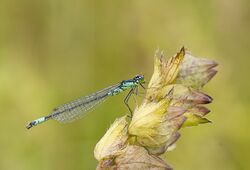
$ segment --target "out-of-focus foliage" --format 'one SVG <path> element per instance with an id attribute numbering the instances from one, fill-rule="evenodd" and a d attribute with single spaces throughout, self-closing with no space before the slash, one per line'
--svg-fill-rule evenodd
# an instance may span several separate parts
<path id="1" fill-rule="evenodd" d="M 250 21 L 250 2 L 246 0 L 230 1 L 223 0 L 201 1 L 192 0 L 188 1 L 151 0 L 147 1 L 90 1 L 85 0 L 69 1 L 34 1 L 0 0 L 0 100 L 1 111 L 0 128 L 1 133 L 0 140 L 0 169 L 9 170 L 16 169 L 20 170 L 89 169 L 94 169 L 97 164 L 93 155 L 94 146 L 110 125 L 120 113 L 126 113 L 127 109 L 123 104 L 124 94 L 112 98 L 83 119 L 71 124 L 62 125 L 56 122 L 48 122 L 30 131 L 26 130 L 25 126 L 28 121 L 50 112 L 55 106 L 80 96 L 86 95 L 124 79 L 130 78 L 139 73 L 149 79 L 153 70 L 152 66 L 154 52 L 159 47 L 164 49 L 169 57 L 173 55 L 183 44 L 195 54 L 218 61 L 220 73 L 205 88 L 206 92 L 214 97 L 214 103 L 208 107 L 214 112 L 207 117 L 214 123 L 190 129 L 181 129 L 182 137 L 177 143 L 177 147 L 174 151 L 167 154 L 167 160 L 176 169 L 200 169 L 207 170 L 216 169 L 220 170 L 224 169 L 228 170 L 249 169 L 250 147 L 249 125 L 250 93 L 249 67 Z"/>

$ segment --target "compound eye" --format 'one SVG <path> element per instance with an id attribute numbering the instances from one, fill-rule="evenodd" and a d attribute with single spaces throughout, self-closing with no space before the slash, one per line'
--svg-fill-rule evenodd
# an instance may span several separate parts
<path id="1" fill-rule="evenodd" d="M 138 75 L 134 78 L 139 79 L 142 77 L 139 75 Z"/>

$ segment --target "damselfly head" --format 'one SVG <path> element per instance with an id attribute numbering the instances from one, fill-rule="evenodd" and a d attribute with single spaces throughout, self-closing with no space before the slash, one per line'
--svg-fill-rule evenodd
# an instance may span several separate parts
<path id="1" fill-rule="evenodd" d="M 137 75 L 132 79 L 138 83 L 145 83 L 144 76 L 142 75 Z"/>

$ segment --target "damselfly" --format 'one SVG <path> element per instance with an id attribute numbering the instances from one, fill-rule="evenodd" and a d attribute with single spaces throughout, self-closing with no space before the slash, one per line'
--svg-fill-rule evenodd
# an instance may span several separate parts
<path id="1" fill-rule="evenodd" d="M 130 90 L 124 101 L 124 102 L 132 114 L 132 111 L 128 104 L 129 99 L 131 95 L 135 92 L 138 92 L 138 87 L 139 85 L 143 87 L 144 88 L 143 84 L 145 83 L 144 78 L 144 76 L 138 75 L 133 78 L 134 79 L 125 80 L 115 85 L 111 86 L 92 94 L 88 96 L 81 97 L 77 99 L 67 103 L 61 105 L 55 108 L 52 112 L 52 113 L 46 116 L 42 117 L 30 122 L 26 127 L 28 129 L 39 124 L 51 119 L 64 123 L 71 122 L 84 116 L 88 111 L 104 101 L 107 97 L 116 95 L 126 90 L 130 89 Z"/>

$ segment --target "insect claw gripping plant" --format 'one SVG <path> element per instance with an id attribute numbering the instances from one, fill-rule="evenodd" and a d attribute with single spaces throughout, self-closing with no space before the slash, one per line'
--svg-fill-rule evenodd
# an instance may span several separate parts
<path id="1" fill-rule="evenodd" d="M 209 59 L 199 58 L 195 57 L 183 47 L 176 55 L 167 60 L 163 54 L 157 51 L 155 55 L 154 72 L 148 85 L 145 96 L 141 104 L 134 111 L 131 119 L 127 120 L 126 116 L 117 119 L 111 126 L 97 144 L 94 151 L 95 158 L 99 161 L 97 168 L 99 170 L 122 170 L 129 169 L 133 170 L 140 169 L 171 170 L 172 169 L 160 155 L 166 153 L 169 147 L 173 145 L 180 137 L 178 130 L 184 127 L 197 125 L 212 122 L 204 117 L 211 111 L 203 105 L 212 102 L 212 98 L 201 91 L 202 87 L 217 73 L 216 69 L 217 63 Z"/>

